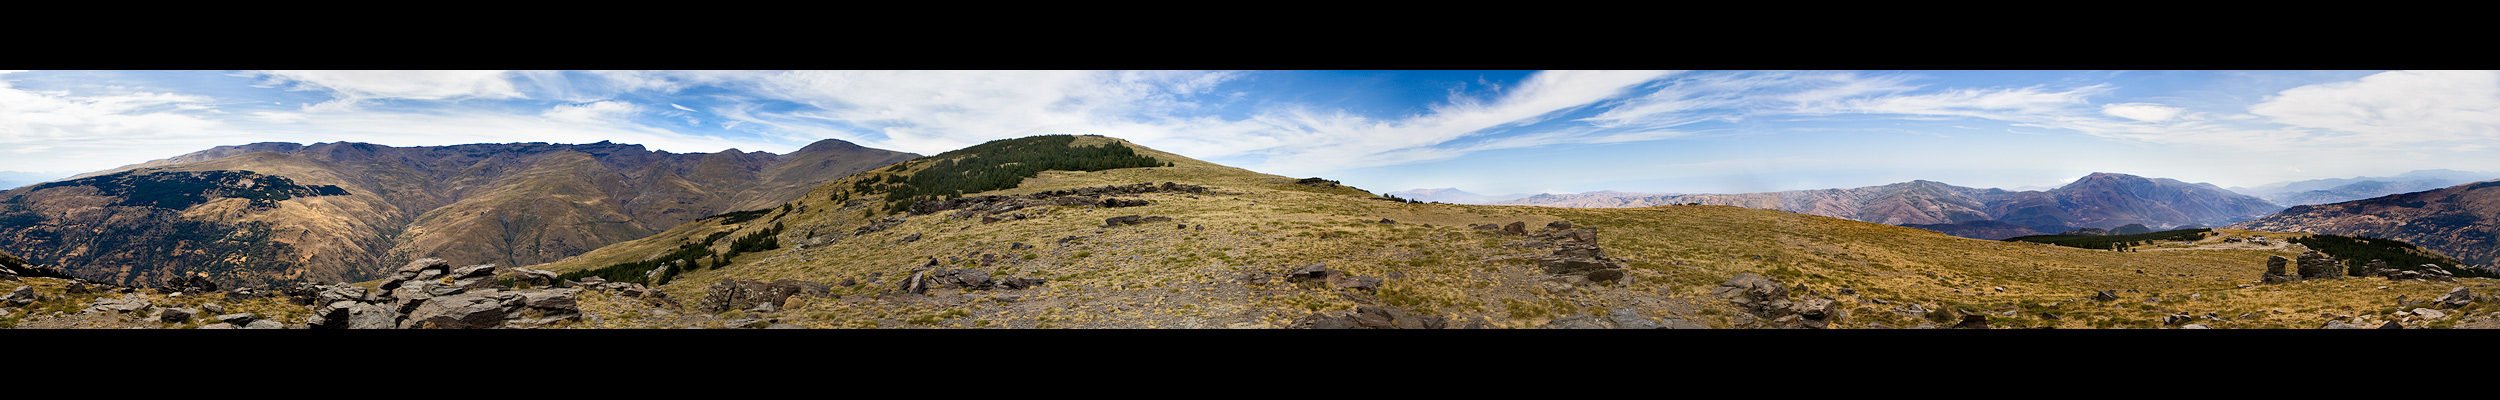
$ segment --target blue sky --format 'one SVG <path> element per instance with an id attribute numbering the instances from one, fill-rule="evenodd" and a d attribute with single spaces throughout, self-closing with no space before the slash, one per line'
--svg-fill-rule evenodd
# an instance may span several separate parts
<path id="1" fill-rule="evenodd" d="M 825 138 L 929 155 L 994 139 L 1058 133 L 1109 135 L 1199 159 L 1280 175 L 1328 177 L 1376 192 L 1448 187 L 1484 194 L 1595 191 L 1722 193 L 1866 186 L 1920 179 L 1977 187 L 2053 187 L 2092 172 L 2116 172 L 2238 187 L 2301 179 L 2391 175 L 2417 169 L 2500 170 L 2500 74 L 2489 71 L 14 71 L 0 73 L 0 171 L 48 172 L 66 176 L 226 145 L 271 141 L 306 143 L 348 141 L 407 146 L 510 142 L 586 143 L 607 140 L 675 152 L 790 151 Z"/>

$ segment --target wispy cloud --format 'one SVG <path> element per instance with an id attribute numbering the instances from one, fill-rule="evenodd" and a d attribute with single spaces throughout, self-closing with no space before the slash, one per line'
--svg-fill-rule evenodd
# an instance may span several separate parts
<path id="1" fill-rule="evenodd" d="M 284 86 L 291 90 L 328 92 L 335 97 L 332 101 L 306 106 L 307 110 L 330 111 L 351 109 L 359 102 L 374 99 L 399 99 L 432 100 L 470 98 L 502 99 L 523 97 L 504 71 L 402 71 L 349 70 L 345 71 L 254 71 L 264 79 L 263 85 Z"/>

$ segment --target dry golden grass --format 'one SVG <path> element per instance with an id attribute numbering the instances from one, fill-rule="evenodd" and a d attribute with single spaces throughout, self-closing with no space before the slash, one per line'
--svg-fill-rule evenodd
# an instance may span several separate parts
<path id="1" fill-rule="evenodd" d="M 1272 328 L 1310 313 L 1346 310 L 1368 304 L 1396 306 L 1458 322 L 1480 320 L 1497 327 L 1534 327 L 1563 316 L 1629 308 L 1725 328 L 1743 325 L 1724 301 L 1708 295 L 1709 289 L 1739 273 L 1758 273 L 1804 289 L 1792 298 L 1831 297 L 1851 313 L 1838 327 L 1915 326 L 1932 316 L 1894 312 L 1896 307 L 1918 303 L 1949 324 L 1963 313 L 1985 313 L 1999 327 L 2153 328 L 2165 314 L 2214 314 L 2230 320 L 2196 320 L 2217 328 L 2316 328 L 2326 314 L 2390 320 L 2397 296 L 2427 300 L 2461 284 L 2486 293 L 2490 280 L 2469 279 L 2460 284 L 2352 279 L 2269 285 L 2256 284 L 2268 256 L 2296 254 L 2288 248 L 2230 248 L 2218 242 L 2153 245 L 2158 251 L 2120 252 L 1958 238 L 1924 230 L 1775 211 L 1719 206 L 1668 206 L 1634 209 L 1584 209 L 1384 202 L 1353 188 L 1294 184 L 1295 179 L 1211 164 L 1137 147 L 1176 166 L 1083 172 L 1048 171 L 1013 189 L 969 195 L 1016 194 L 1112 185 L 1171 182 L 1209 186 L 1220 194 L 1158 193 L 1118 197 L 1151 200 L 1152 205 L 1126 208 L 1044 207 L 1019 211 L 1042 218 L 990 223 L 938 214 L 909 217 L 892 229 L 855 236 L 850 232 L 886 215 L 870 211 L 874 201 L 833 202 L 848 180 L 820 188 L 793 204 L 800 211 L 728 227 L 705 221 L 542 267 L 562 271 L 649 257 L 717 230 L 734 229 L 737 235 L 782 223 L 784 249 L 741 255 L 731 267 L 687 272 L 661 289 L 690 304 L 707 286 L 726 279 L 861 282 L 834 290 L 843 298 L 797 300 L 780 314 L 785 322 L 821 328 Z M 1628 280 L 1613 284 L 1568 285 L 1521 258 L 1539 250 L 1520 246 L 1522 238 L 1466 228 L 1470 224 L 1523 222 L 1534 229 L 1557 219 L 1599 230 L 1598 242 L 1610 256 L 1626 259 Z M 1041 289 L 984 291 L 933 290 L 927 295 L 896 295 L 897 282 L 935 258 L 943 268 L 971 268 L 1001 277 L 1048 277 Z M 1377 294 L 1285 283 L 1241 284 L 1236 279 L 1255 272 L 1280 273 L 1316 262 L 1357 276 L 1386 277 Z M 1173 222 L 1104 228 L 1103 219 L 1125 215 L 1170 216 Z M 2100 290 L 2116 290 L 2122 299 L 2105 303 L 2088 299 Z M 2299 234 L 2224 230 L 2230 234 L 2289 238 Z M 982 266 L 979 254 L 997 254 L 1006 260 Z M 593 313 L 634 313 L 631 306 Z M 830 242 L 801 248 L 812 237 Z"/>

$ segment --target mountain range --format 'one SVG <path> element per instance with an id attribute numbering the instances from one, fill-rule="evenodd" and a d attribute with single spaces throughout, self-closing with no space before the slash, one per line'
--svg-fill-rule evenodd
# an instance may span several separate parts
<path id="1" fill-rule="evenodd" d="M 1734 194 L 1619 195 L 1609 191 L 1572 195 L 1537 195 L 1496 204 L 1565 207 L 1643 207 L 1684 204 L 1721 205 L 1786 211 L 1892 225 L 1907 225 L 1967 237 L 1993 240 L 2017 236 L 2058 233 L 2080 228 L 2112 229 L 2133 223 L 2162 228 L 2190 225 L 2217 225 L 2260 217 L 2283 208 L 2261 199 L 2228 191 L 2213 185 L 2114 173 L 2094 173 L 2060 187 L 2043 191 L 2012 191 L 1963 187 L 1923 180 L 1868 187 Z"/>
<path id="2" fill-rule="evenodd" d="M 1532 194 L 1519 193 L 1500 195 L 1482 195 L 1468 192 L 1454 188 L 1436 188 L 1432 189 L 1413 189 L 1402 191 L 1383 193 L 1385 195 L 1425 202 L 1436 202 L 1456 204 L 1492 204 L 1531 196 Z"/>
<path id="3" fill-rule="evenodd" d="M 2411 171 L 2388 177 L 2337 178 L 2271 183 L 2250 188 L 2234 187 L 2232 191 L 2262 198 L 2280 205 L 2291 206 L 2334 203 L 2443 188 L 2468 183 L 2500 178 L 2500 173 L 2481 172 L 2436 169 Z"/>
<path id="4" fill-rule="evenodd" d="M 1003 140 L 889 164 L 813 185 L 785 201 L 697 218 L 554 262 L 499 267 L 496 253 L 443 254 L 362 281 L 229 290 L 187 281 L 131 291 L 59 278 L 0 254 L 0 267 L 23 286 L 0 297 L 0 328 L 645 328 L 1151 328 L 1182 329 L 1345 328 L 1882 329 L 2001 328 L 2500 328 L 2494 302 L 2463 290 L 2489 285 L 2489 277 L 2404 275 L 2348 277 L 2333 253 L 2411 247 L 2407 243 L 2304 249 L 2312 234 L 2228 229 L 2193 231 L 2128 244 L 2141 252 L 2023 242 L 1968 240 L 1925 230 L 1783 211 L 1723 206 L 1571 208 L 1399 202 L 1326 179 L 1276 176 L 1192 159 L 1101 136 L 1052 135 Z M 52 228 L 19 231 L 58 235 L 149 221 L 202 222 L 163 215 L 274 214 L 319 207 L 382 206 L 390 185 L 301 170 L 207 168 L 254 158 L 297 159 L 299 153 L 248 152 L 189 164 L 153 166 L 39 185 L 5 204 L 39 210 L 5 214 Z M 2198 185 L 2114 174 L 2098 174 L 2039 193 L 1963 188 L 1925 181 L 1793 196 L 1814 204 L 1856 201 L 1864 215 L 1953 219 L 2064 201 L 2085 206 L 2014 215 L 2100 222 L 2213 214 L 2233 203 L 2201 197 Z M 549 183 L 469 187 L 469 191 L 531 197 L 548 206 L 505 215 L 554 215 L 590 194 L 567 182 L 605 182 L 589 169 L 624 151 L 569 148 L 504 154 L 514 166 L 476 158 L 458 171 L 521 168 L 493 181 Z M 227 241 L 243 249 L 206 253 L 257 258 L 293 255 L 279 240 L 227 240 L 262 233 L 171 228 L 119 235 L 132 244 L 82 241 L 90 253 L 166 253 Z M 719 167 L 756 154 L 723 152 L 692 161 Z M 572 219 L 549 225 L 546 231 L 606 223 Z M 155 234 L 195 234 L 190 242 L 149 239 Z M 265 234 L 283 240 L 292 226 L 271 224 Z M 650 162 L 645 171 L 675 171 L 669 162 Z M 653 172 L 614 182 L 648 182 Z M 449 173 L 443 188 L 468 179 Z M 2300 274 L 2283 276 L 2296 256 Z M 1964 203 L 1962 196 L 2007 198 Z"/>
<path id="5" fill-rule="evenodd" d="M 354 281 L 372 279 L 411 259 L 438 257 L 517 266 L 554 261 L 719 213 L 777 206 L 831 179 L 917 157 L 913 154 L 867 148 L 827 139 L 786 155 L 761 152 L 673 153 L 608 142 L 585 144 L 520 143 L 417 147 L 395 147 L 362 143 L 259 143 L 217 148 L 0 192 L 0 249 L 89 279 L 126 284 L 159 282 L 166 278 L 199 275 L 230 285 L 306 281 Z"/>
<path id="6" fill-rule="evenodd" d="M 2473 265 L 2488 265 L 2500 260 L 2500 181 L 2486 181 L 2431 190 L 2336 203 L 2294 206 L 2264 218 L 2233 224 L 2232 228 L 2316 233 L 2396 239 L 2422 246 Z"/>

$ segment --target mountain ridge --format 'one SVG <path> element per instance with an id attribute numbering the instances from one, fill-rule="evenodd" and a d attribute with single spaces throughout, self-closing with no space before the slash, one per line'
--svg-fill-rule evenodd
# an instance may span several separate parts
<path id="1" fill-rule="evenodd" d="M 267 284 L 298 280 L 355 281 L 414 258 L 453 257 L 515 266 L 562 258 L 717 213 L 778 204 L 832 178 L 917 156 L 867 148 L 829 139 L 787 155 L 737 151 L 682 154 L 650 151 L 639 145 L 608 142 L 581 144 L 520 143 L 398 147 L 350 142 L 299 144 L 274 142 L 227 146 L 96 172 L 47 184 L 1 192 L 0 249 L 114 283 L 146 283 L 186 274 L 204 274 L 227 284 Z M 112 176 L 173 176 L 207 171 L 250 171 L 303 184 L 339 187 L 345 195 L 295 198 L 261 204 L 222 197 L 179 208 L 116 207 L 113 195 L 84 189 Z M 87 247 L 121 240 L 142 250 L 125 251 L 112 265 L 99 264 Z M 75 232 L 82 229 L 166 233 L 118 239 Z M 222 238 L 250 238 L 207 251 L 191 243 L 228 243 Z M 199 187 L 217 190 L 211 182 L 179 183 L 157 189 Z M 180 232 L 147 226 L 187 226 Z"/>
<path id="2" fill-rule="evenodd" d="M 1646 196 L 1611 196 L 1599 195 L 1531 197 L 1497 204 L 1579 207 L 1640 207 L 1680 204 L 1724 205 L 1795 212 L 1893 225 L 1912 225 L 1966 234 L 1973 238 L 2002 239 L 1999 235 L 2024 233 L 2035 234 L 2062 232 L 2076 228 L 2112 228 L 2133 223 L 2164 227 L 2194 224 L 2213 225 L 2255 218 L 2282 208 L 2257 198 L 2238 194 L 2207 183 L 2188 183 L 2165 178 L 2145 178 L 2126 174 L 2097 172 L 2045 191 L 2015 191 L 1962 187 L 1935 181 L 1919 180 L 1865 187 L 1734 194 L 1689 194 Z M 1963 227 L 1957 224 L 1994 220 L 2024 229 L 1995 225 Z"/>

